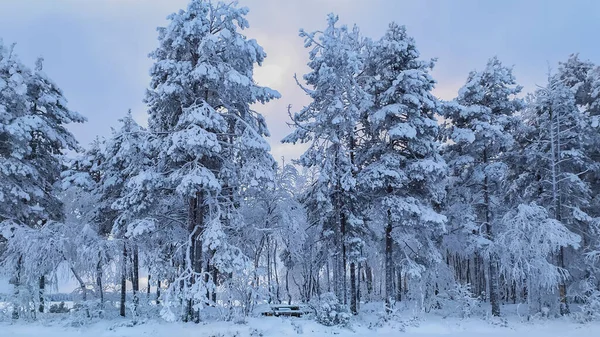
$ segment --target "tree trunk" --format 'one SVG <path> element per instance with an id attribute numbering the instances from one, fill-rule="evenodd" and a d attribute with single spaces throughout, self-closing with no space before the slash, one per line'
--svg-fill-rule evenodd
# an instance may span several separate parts
<path id="1" fill-rule="evenodd" d="M 491 253 L 490 258 L 489 273 L 490 301 L 492 308 L 492 316 L 500 316 L 499 286 L 498 267 L 498 259 L 496 253 Z"/>
<path id="2" fill-rule="evenodd" d="M 40 278 L 39 283 L 39 307 L 38 309 L 40 313 L 43 313 L 44 311 L 44 307 L 45 303 L 44 299 L 45 291 L 45 277 L 43 274 Z"/>
<path id="3" fill-rule="evenodd" d="M 566 315 L 570 312 L 567 300 L 567 289 L 566 284 L 564 278 L 562 278 L 560 283 L 559 284 L 560 307 L 560 314 L 562 315 Z M 565 268 L 564 259 L 564 247 L 560 247 L 560 250 L 558 255 L 559 265 L 560 267 L 564 269 Z"/>
<path id="4" fill-rule="evenodd" d="M 126 266 L 127 258 L 127 252 L 126 243 L 123 243 L 123 258 L 121 268 L 121 285 L 120 308 L 120 316 L 125 317 L 126 314 L 125 310 L 126 294 L 126 286 L 127 270 Z"/>
<path id="5" fill-rule="evenodd" d="M 18 319 L 20 315 L 19 313 L 20 307 L 20 295 L 21 279 L 22 257 L 23 256 L 19 256 L 17 263 L 16 272 L 15 271 L 14 292 L 14 299 L 12 315 L 12 319 Z"/>
<path id="6" fill-rule="evenodd" d="M 396 301 L 400 302 L 402 299 L 402 281 L 401 270 L 399 267 L 396 273 L 397 283 Z"/>
<path id="7" fill-rule="evenodd" d="M 272 298 L 273 292 L 272 286 L 271 265 L 270 236 L 267 236 L 267 244 L 266 242 L 267 248 L 266 246 L 267 257 L 266 255 L 267 260 L 266 265 L 267 263 L 267 279 L 268 299 L 268 303 L 271 304 L 273 300 Z"/>
<path id="8" fill-rule="evenodd" d="M 139 258 L 138 254 L 139 254 L 137 245 L 134 245 L 133 249 L 132 274 L 132 281 L 133 299 L 133 303 L 134 315 L 138 316 L 137 313 L 139 302 Z"/>
<path id="9" fill-rule="evenodd" d="M 211 271 L 210 258 L 208 258 L 206 262 L 206 265 L 204 273 L 204 278 L 205 284 L 207 287 L 207 291 L 206 296 L 207 302 L 209 302 L 211 298 L 211 294 L 210 289 L 208 289 L 209 282 L 211 277 L 210 278 Z"/>
<path id="10" fill-rule="evenodd" d="M 348 305 L 347 273 L 346 269 L 347 263 L 347 254 L 345 241 L 346 235 L 346 215 L 342 213 L 341 218 L 341 239 L 342 259 L 341 263 L 342 273 L 341 278 L 342 276 L 342 281 L 343 301 L 344 305 Z"/>
<path id="11" fill-rule="evenodd" d="M 372 296 L 373 290 L 373 276 L 372 269 L 365 261 L 365 269 L 366 277 L 368 300 L 370 301 Z"/>
<path id="12" fill-rule="evenodd" d="M 291 305 L 292 300 L 292 296 L 289 289 L 289 269 L 287 268 L 286 267 L 285 285 L 288 301 L 288 305 Z"/>
<path id="13" fill-rule="evenodd" d="M 212 269 L 212 278 L 214 285 L 212 292 L 212 302 L 215 307 L 217 303 L 217 291 L 216 291 L 218 275 L 218 270 L 213 264 Z"/>
<path id="14" fill-rule="evenodd" d="M 551 107 L 550 112 L 551 126 L 550 130 L 551 156 L 552 192 L 552 196 L 555 216 L 555 220 L 562 221 L 561 189 L 560 182 L 562 174 L 560 166 L 560 163 L 563 159 L 561 153 L 561 148 L 560 113 L 555 113 Z M 567 300 L 567 289 L 564 278 L 561 278 L 558 288 L 559 292 L 560 308 L 560 314 L 563 315 L 568 314 L 569 310 Z M 561 246 L 557 257 L 559 267 L 565 269 L 564 260 L 564 247 Z M 556 131 L 554 127 L 554 123 L 556 123 Z M 554 121 L 556 117 L 556 122 Z"/>
<path id="15" fill-rule="evenodd" d="M 276 240 L 275 242 L 273 252 L 273 257 L 274 271 L 275 281 L 276 291 L 275 289 L 277 303 L 279 304 L 281 303 L 280 296 L 280 286 L 278 274 L 277 269 L 277 257 L 276 252 L 277 254 L 278 244 Z"/>
<path id="16" fill-rule="evenodd" d="M 357 274 L 356 289 L 356 293 L 357 311 L 361 310 L 360 309 L 361 293 L 361 277 L 362 271 L 361 264 L 359 261 L 357 264 Z"/>
<path id="17" fill-rule="evenodd" d="M 189 265 L 185 266 L 192 272 L 189 282 L 194 285 L 198 279 L 201 280 L 202 266 L 203 260 L 201 235 L 203 230 L 204 216 L 204 203 L 203 194 L 200 192 L 196 192 L 195 196 L 189 198 L 188 203 L 188 231 L 191 235 L 190 239 L 189 256 Z M 186 299 L 186 308 L 183 320 L 187 322 L 190 321 L 199 322 L 199 312 L 194 310 L 195 302 L 190 293 L 190 298 Z"/>
<path id="18" fill-rule="evenodd" d="M 83 280 L 75 270 L 74 267 L 71 267 L 71 270 L 74 276 L 78 282 L 80 286 L 80 288 L 82 292 L 82 301 L 85 302 L 87 301 L 87 289 L 84 281 Z"/>
<path id="19" fill-rule="evenodd" d="M 100 308 L 103 308 L 104 302 L 104 294 L 102 280 L 103 276 L 102 263 L 102 259 L 101 254 L 100 252 L 100 257 L 96 266 L 96 284 L 98 289 L 100 301 Z"/>
<path id="20" fill-rule="evenodd" d="M 393 292 L 393 255 L 392 257 L 393 249 L 392 228 L 391 211 L 389 208 L 387 211 L 388 221 L 387 225 L 385 229 L 385 282 L 386 286 L 385 291 L 385 297 L 386 309 L 387 313 L 391 313 L 391 309 Z"/>
<path id="21" fill-rule="evenodd" d="M 357 298 L 357 289 L 356 270 L 356 266 L 355 262 L 351 262 L 350 265 L 350 288 L 351 296 L 350 301 L 351 311 L 354 315 L 358 314 Z"/>
<path id="22" fill-rule="evenodd" d="M 327 292 L 331 292 L 331 278 L 330 263 L 330 259 L 327 259 L 326 266 L 327 284 Z"/>
<path id="23" fill-rule="evenodd" d="M 489 258 L 489 296 L 492 309 L 492 316 L 500 316 L 499 289 L 498 260 L 496 253 L 492 252 Z M 484 191 L 484 204 L 486 236 L 489 241 L 493 242 L 492 226 L 491 221 L 491 207 L 490 200 L 489 181 L 487 173 L 484 178 L 484 183 L 483 187 Z M 488 160 L 487 149 L 484 149 L 483 154 L 483 162 L 487 164 Z"/>
<path id="24" fill-rule="evenodd" d="M 161 288 L 161 282 L 159 278 L 157 281 L 156 299 L 157 306 L 158 305 L 160 304 Z"/>

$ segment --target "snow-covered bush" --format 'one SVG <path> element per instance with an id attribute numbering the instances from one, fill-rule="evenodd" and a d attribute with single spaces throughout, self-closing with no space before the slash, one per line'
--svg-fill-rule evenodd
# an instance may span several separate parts
<path id="1" fill-rule="evenodd" d="M 579 296 L 579 298 L 582 302 L 579 307 L 581 311 L 574 314 L 574 318 L 579 322 L 584 323 L 597 320 L 600 320 L 600 291 L 595 283 L 595 279 L 592 278 L 582 282 L 582 295 Z"/>
<path id="2" fill-rule="evenodd" d="M 52 304 L 49 309 L 49 313 L 67 313 L 71 310 L 66 306 L 64 301 L 62 301 L 58 304 Z"/>
<path id="3" fill-rule="evenodd" d="M 311 300 L 310 306 L 315 310 L 316 316 L 316 321 L 321 324 L 327 326 L 348 326 L 350 323 L 350 319 L 351 315 L 347 307 L 338 301 L 337 297 L 332 293 L 325 293 L 318 299 Z"/>
<path id="4" fill-rule="evenodd" d="M 396 331 L 405 332 L 407 327 L 418 327 L 420 323 L 421 319 L 419 316 L 420 310 L 418 310 L 418 313 L 413 312 L 411 313 L 408 311 L 401 309 L 399 309 L 397 305 L 388 311 L 378 311 L 376 314 L 377 319 L 373 322 L 369 323 L 369 329 L 377 329 L 386 326 Z"/>
<path id="5" fill-rule="evenodd" d="M 473 294 L 470 284 L 463 284 L 457 283 L 450 293 L 451 293 L 451 298 L 455 301 L 457 308 L 460 311 L 462 318 L 466 318 L 470 317 L 475 313 L 477 309 L 481 307 L 481 298 Z"/>

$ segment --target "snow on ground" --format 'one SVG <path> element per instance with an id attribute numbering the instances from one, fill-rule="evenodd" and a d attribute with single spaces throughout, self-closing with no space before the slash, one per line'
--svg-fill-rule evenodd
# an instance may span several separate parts
<path id="1" fill-rule="evenodd" d="M 246 324 L 236 324 L 229 322 L 220 322 L 200 324 L 169 323 L 154 321 L 134 326 L 127 320 L 117 320 L 110 322 L 103 322 L 81 327 L 65 327 L 64 323 L 33 322 L 0 323 L 0 337 L 31 337 L 35 336 L 54 337 L 73 337 L 77 336 L 96 337 L 140 337 L 144 336 L 171 337 L 273 337 L 302 335 L 311 337 L 332 336 L 344 337 L 357 336 L 382 337 L 402 336 L 409 337 L 431 337 L 435 336 L 458 337 L 583 337 L 600 336 L 600 323 L 580 324 L 567 320 L 540 320 L 533 322 L 521 322 L 516 318 L 508 321 L 507 326 L 501 326 L 479 319 L 462 320 L 454 318 L 445 319 L 433 316 L 425 319 L 413 325 L 405 327 L 404 333 L 398 325 L 390 325 L 378 328 L 369 328 L 367 322 L 354 322 L 352 328 L 326 327 L 306 319 L 266 317 L 260 318 L 250 318 Z"/>

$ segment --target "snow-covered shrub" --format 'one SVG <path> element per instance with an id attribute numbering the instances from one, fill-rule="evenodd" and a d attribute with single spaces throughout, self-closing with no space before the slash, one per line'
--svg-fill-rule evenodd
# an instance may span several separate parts
<path id="1" fill-rule="evenodd" d="M 62 301 L 58 304 L 52 304 L 49 309 L 49 313 L 67 313 L 71 310 L 66 306 L 64 301 Z"/>
<path id="2" fill-rule="evenodd" d="M 380 311 L 376 314 L 377 316 L 377 320 L 373 322 L 369 323 L 369 329 L 377 329 L 386 326 L 396 331 L 405 332 L 407 327 L 418 327 L 421 319 L 417 315 L 411 314 L 407 315 L 407 311 L 402 310 L 395 307 L 388 312 L 384 311 Z"/>
<path id="3" fill-rule="evenodd" d="M 476 296 L 472 293 L 470 284 L 464 284 L 457 283 L 451 291 L 451 299 L 454 300 L 461 314 L 462 318 L 468 318 L 472 316 L 475 312 L 481 305 L 481 300 L 479 296 Z"/>
<path id="4" fill-rule="evenodd" d="M 311 301 L 310 305 L 314 310 L 316 314 L 315 318 L 318 323 L 327 326 L 349 326 L 351 315 L 347 307 L 338 301 L 337 297 L 332 293 L 324 293 L 319 300 L 315 299 Z"/>
<path id="5" fill-rule="evenodd" d="M 581 311 L 574 314 L 574 318 L 579 322 L 584 323 L 597 320 L 600 320 L 600 290 L 595 284 L 595 279 L 589 279 L 582 282 L 582 295 L 578 296 L 580 301 L 583 302 L 579 306 Z"/>

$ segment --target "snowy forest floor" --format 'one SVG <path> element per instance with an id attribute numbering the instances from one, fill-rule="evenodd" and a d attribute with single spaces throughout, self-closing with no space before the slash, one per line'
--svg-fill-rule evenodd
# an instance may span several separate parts
<path id="1" fill-rule="evenodd" d="M 374 336 L 389 337 L 393 336 L 420 337 L 446 336 L 475 337 L 485 336 L 500 337 L 585 337 L 600 336 L 600 322 L 580 324 L 569 318 L 545 320 L 541 319 L 527 322 L 524 318 L 514 316 L 499 320 L 476 318 L 465 319 L 453 318 L 443 318 L 438 315 L 428 314 L 419 319 L 401 319 L 378 326 L 373 326 L 373 317 L 361 316 L 355 317 L 350 328 L 322 326 L 311 319 L 266 317 L 249 318 L 243 325 L 230 322 L 194 323 L 170 323 L 154 320 L 135 325 L 130 320 L 120 319 L 99 322 L 83 326 L 74 326 L 66 320 L 40 320 L 33 322 L 22 321 L 14 323 L 0 321 L 0 336 L 15 337 L 41 336 L 48 337 L 73 337 L 77 336 L 102 337 L 135 337 L 148 336 L 189 337 L 193 336 L 212 337 L 272 337 L 301 335 L 315 337 L 336 335 L 340 337 L 355 336 Z"/>

